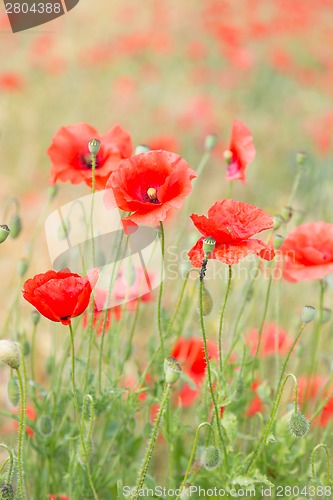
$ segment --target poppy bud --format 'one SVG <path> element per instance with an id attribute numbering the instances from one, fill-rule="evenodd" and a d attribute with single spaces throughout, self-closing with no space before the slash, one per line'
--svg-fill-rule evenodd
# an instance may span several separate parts
<path id="1" fill-rule="evenodd" d="M 19 276 L 22 277 L 25 275 L 28 269 L 28 263 L 27 259 L 23 258 L 19 260 L 17 264 L 17 271 Z"/>
<path id="2" fill-rule="evenodd" d="M 210 134 L 206 136 L 204 145 L 205 151 L 209 152 L 213 150 L 217 142 L 217 138 L 218 139 L 216 134 Z"/>
<path id="3" fill-rule="evenodd" d="M 274 248 L 277 250 L 281 247 L 285 238 L 281 235 L 277 234 L 274 237 L 273 244 L 274 242 Z"/>
<path id="4" fill-rule="evenodd" d="M 88 148 L 90 152 L 93 156 L 97 156 L 98 153 L 100 149 L 101 143 L 102 142 L 96 139 L 94 139 L 88 142 Z"/>
<path id="5" fill-rule="evenodd" d="M 287 206 L 283 208 L 280 215 L 283 221 L 285 222 L 289 222 L 291 219 L 294 212 L 294 210 L 292 207 L 288 206 Z"/>
<path id="6" fill-rule="evenodd" d="M 20 392 L 18 383 L 18 379 L 15 377 L 11 377 L 9 380 L 7 387 L 7 392 L 9 400 L 10 401 L 12 405 L 17 406 L 20 400 Z"/>
<path id="7" fill-rule="evenodd" d="M 1 499 L 4 500 L 14 500 L 14 493 L 11 484 L 3 483 L 1 487 L 0 494 L 1 492 Z"/>
<path id="8" fill-rule="evenodd" d="M 219 467 L 219 466 L 221 462 L 219 449 L 215 446 L 210 446 L 208 447 L 207 447 L 204 453 L 203 460 L 203 465 L 205 469 L 209 470 L 213 470 Z"/>
<path id="9" fill-rule="evenodd" d="M 151 149 L 150 147 L 144 144 L 140 144 L 136 146 L 135 150 L 134 155 L 137 155 L 143 153 L 149 152 Z"/>
<path id="10" fill-rule="evenodd" d="M 19 216 L 20 215 L 14 215 L 11 219 L 9 223 L 10 232 L 10 236 L 14 239 L 18 237 L 21 232 L 22 228 L 21 219 Z"/>
<path id="11" fill-rule="evenodd" d="M 32 322 L 34 326 L 37 326 L 40 321 L 41 315 L 37 310 L 33 310 L 31 314 Z"/>
<path id="12" fill-rule="evenodd" d="M 88 459 L 89 461 L 93 454 L 93 447 L 92 442 L 90 438 L 86 437 L 84 440 L 84 449 L 81 443 L 78 450 L 77 455 L 78 460 L 82 466 L 85 466 L 86 462 L 85 454 L 86 455 L 87 453 Z"/>
<path id="13" fill-rule="evenodd" d="M 10 233 L 10 229 L 9 228 L 7 225 L 0 225 L 0 243 L 3 243 L 7 238 Z"/>
<path id="14" fill-rule="evenodd" d="M 213 252 L 215 247 L 216 241 L 212 236 L 207 236 L 203 241 L 203 251 L 205 255 L 205 257 L 207 257 Z"/>
<path id="15" fill-rule="evenodd" d="M 278 230 L 284 222 L 281 216 L 280 215 L 277 215 L 273 216 L 273 221 L 274 227 L 273 225 L 274 230 Z"/>
<path id="16" fill-rule="evenodd" d="M 301 317 L 302 318 L 302 322 L 306 324 L 311 322 L 314 319 L 316 311 L 314 307 L 312 306 L 304 306 Z"/>
<path id="17" fill-rule="evenodd" d="M 180 495 L 180 500 L 185 500 L 189 498 L 191 498 L 191 484 L 186 482 L 182 488 Z"/>
<path id="18" fill-rule="evenodd" d="M 14 369 L 18 369 L 20 365 L 20 350 L 18 346 L 15 342 L 3 338 L 0 342 L 0 362 L 7 364 L 10 368 Z"/>
<path id="19" fill-rule="evenodd" d="M 182 370 L 177 360 L 177 359 L 172 356 L 164 359 L 164 366 L 165 380 L 167 384 L 172 385 L 177 382 L 180 376 Z"/>
<path id="20" fill-rule="evenodd" d="M 30 353 L 30 344 L 28 340 L 24 340 L 22 348 L 23 347 L 22 351 L 23 349 L 23 354 L 24 356 L 28 356 Z"/>
<path id="21" fill-rule="evenodd" d="M 303 165 L 305 163 L 307 155 L 303 152 L 298 152 L 296 156 L 296 161 L 298 165 Z"/>
<path id="22" fill-rule="evenodd" d="M 203 286 L 202 293 L 202 312 L 203 316 L 206 316 L 210 314 L 212 310 L 213 306 L 213 301 L 212 297 L 210 293 L 205 286 Z"/>
<path id="23" fill-rule="evenodd" d="M 225 150 L 223 154 L 223 156 L 228 166 L 229 165 L 232 163 L 233 155 L 232 151 L 228 150 Z"/>
<path id="24" fill-rule="evenodd" d="M 51 200 L 54 199 L 58 192 L 58 186 L 54 185 L 50 186 L 49 185 L 48 191 L 49 197 Z"/>
<path id="25" fill-rule="evenodd" d="M 46 437 L 51 435 L 53 432 L 53 424 L 51 418 L 47 415 L 42 415 L 38 420 L 37 425 L 39 430 L 42 435 Z"/>
<path id="26" fill-rule="evenodd" d="M 294 437 L 303 437 L 309 431 L 310 425 L 306 417 L 301 413 L 297 411 L 293 413 L 290 419 L 289 425 L 289 429 L 291 433 Z"/>
<path id="27" fill-rule="evenodd" d="M 329 322 L 331 318 L 332 313 L 331 309 L 327 308 L 323 308 L 322 311 L 322 324 Z"/>

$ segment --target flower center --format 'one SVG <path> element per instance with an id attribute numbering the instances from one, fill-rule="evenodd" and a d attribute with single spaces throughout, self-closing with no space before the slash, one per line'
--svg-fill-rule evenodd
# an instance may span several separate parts
<path id="1" fill-rule="evenodd" d="M 92 155 L 89 153 L 85 155 L 82 155 L 80 158 L 80 162 L 83 166 L 83 167 L 88 169 L 92 169 Z M 100 166 L 98 157 L 96 157 L 96 168 L 98 168 Z"/>
<path id="2" fill-rule="evenodd" d="M 149 200 L 153 203 L 158 203 L 157 194 L 157 190 L 155 188 L 151 187 L 147 190 L 147 194 L 149 198 Z"/>

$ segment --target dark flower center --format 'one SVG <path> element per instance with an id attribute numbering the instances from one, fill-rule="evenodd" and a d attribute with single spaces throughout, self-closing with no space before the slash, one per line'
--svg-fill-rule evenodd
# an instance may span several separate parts
<path id="1" fill-rule="evenodd" d="M 92 156 L 89 152 L 88 154 L 82 155 L 80 157 L 80 162 L 83 167 L 87 169 L 92 169 Z M 97 155 L 96 160 L 96 169 L 100 167 L 100 161 Z"/>

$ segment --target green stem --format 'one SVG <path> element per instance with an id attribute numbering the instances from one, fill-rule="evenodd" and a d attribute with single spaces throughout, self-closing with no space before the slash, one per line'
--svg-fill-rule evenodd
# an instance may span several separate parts
<path id="1" fill-rule="evenodd" d="M 207 340 L 204 321 L 203 310 L 203 291 L 204 283 L 203 279 L 200 280 L 199 295 L 199 304 L 200 322 L 202 335 L 203 339 L 205 356 L 206 361 L 208 378 L 211 397 L 213 402 L 216 419 L 216 422 L 219 435 L 222 444 L 224 456 L 226 470 L 228 471 L 229 468 L 227 451 L 224 437 L 223 437 L 218 408 L 215 397 L 213 388 L 211 370 L 209 357 L 207 345 Z"/>
<path id="2" fill-rule="evenodd" d="M 306 324 L 302 323 L 299 329 L 295 339 L 290 349 L 282 367 L 281 373 L 278 385 L 277 387 L 275 400 L 272 407 L 271 414 L 262 438 L 259 443 L 249 464 L 247 467 L 246 472 L 247 473 L 252 469 L 263 450 L 266 444 L 267 439 L 271 429 L 274 419 L 278 409 L 282 394 L 285 383 L 283 383 L 283 379 L 285 371 L 291 355 L 304 329 Z"/>
<path id="3" fill-rule="evenodd" d="M 181 485 L 179 489 L 181 494 L 184 485 L 185 485 L 191 469 L 192 464 L 194 459 L 197 446 L 200 429 L 204 427 L 204 426 L 208 426 L 210 429 L 212 436 L 213 447 L 214 445 L 215 447 L 215 435 L 214 430 L 211 424 L 207 422 L 202 422 L 198 427 L 196 431 L 194 442 L 192 448 L 191 454 L 189 459 L 186 472 L 183 480 Z M 176 499 L 176 500 L 180 500 L 180 495 L 178 495 Z"/>
<path id="4" fill-rule="evenodd" d="M 227 197 L 228 199 L 232 198 L 233 187 L 234 181 L 229 181 L 228 191 L 227 193 Z"/>
<path id="5" fill-rule="evenodd" d="M 319 308 L 319 317 L 316 326 L 313 338 L 313 343 L 311 353 L 311 362 L 309 366 L 308 375 L 308 380 L 310 376 L 315 376 L 317 369 L 317 362 L 320 345 L 322 329 L 323 306 L 324 302 L 324 296 L 325 286 L 323 280 L 320 280 L 320 285 Z"/>
<path id="6" fill-rule="evenodd" d="M 267 315 L 270 296 L 272 281 L 272 274 L 270 273 L 269 281 L 266 296 L 264 310 L 263 314 L 258 333 L 258 342 L 254 358 L 253 369 L 252 379 L 254 379 L 254 377 L 256 362 L 260 350 L 262 337 L 263 330 Z"/>
<path id="7" fill-rule="evenodd" d="M 223 380 L 224 380 L 224 376 L 223 361 L 222 340 L 223 326 L 224 317 L 228 298 L 230 290 L 232 277 L 232 267 L 233 266 L 229 265 L 228 274 L 228 278 L 227 287 L 226 291 L 223 305 L 221 311 L 219 325 L 218 339 L 219 349 L 219 360 L 220 372 L 222 375 Z"/>
<path id="8" fill-rule="evenodd" d="M 171 386 L 170 384 L 166 384 L 165 386 L 163 395 L 161 403 L 154 425 L 152 432 L 146 451 L 145 455 L 139 474 L 136 485 L 135 491 L 132 496 L 132 499 L 135 500 L 139 497 L 139 491 L 143 486 L 149 465 L 154 449 L 156 442 L 161 421 L 165 408 L 167 402 L 169 397 Z"/>
<path id="9" fill-rule="evenodd" d="M 91 488 L 93 495 L 94 499 L 98 500 L 98 497 L 94 487 L 91 475 L 89 462 L 89 458 L 83 433 L 79 411 L 77 396 L 76 384 L 75 379 L 75 357 L 74 336 L 73 329 L 71 324 L 69 324 L 70 337 L 71 341 L 71 358 L 72 366 L 71 364 L 72 371 L 71 376 L 72 380 L 73 398 L 74 406 L 78 428 L 79 430 L 80 438 L 84 456 L 89 484 Z"/>
<path id="10" fill-rule="evenodd" d="M 317 451 L 321 448 L 325 449 L 327 460 L 327 473 L 328 481 L 331 482 L 331 474 L 330 457 L 330 453 L 328 448 L 325 444 L 321 443 L 320 442 L 313 450 L 311 456 L 311 462 L 312 478 L 315 479 L 317 477 L 315 469 L 315 456 Z"/>
<path id="11" fill-rule="evenodd" d="M 8 446 L 3 443 L 0 443 L 0 448 L 2 448 L 6 450 L 9 456 L 9 466 L 6 480 L 5 481 L 6 484 L 10 484 L 11 483 L 14 465 L 14 458 L 13 453 L 9 448 Z M 6 463 L 8 460 L 7 458 Z"/>
<path id="12" fill-rule="evenodd" d="M 24 442 L 25 434 L 24 436 L 26 421 L 26 410 L 25 391 L 23 381 L 20 370 L 16 369 L 19 384 L 20 396 L 20 416 L 18 436 L 18 493 L 18 497 L 20 500 L 24 500 L 25 496 L 24 487 Z M 23 354 L 22 357 L 23 360 Z"/>
<path id="13" fill-rule="evenodd" d="M 165 240 L 163 224 L 164 223 L 160 222 L 161 240 L 162 261 L 161 264 L 161 281 L 159 289 L 158 304 L 158 328 L 160 340 L 160 344 L 163 358 L 164 360 L 165 355 L 165 351 L 163 333 L 162 329 L 161 306 L 163 290 L 163 276 L 164 260 L 165 244 Z"/>
<path id="14" fill-rule="evenodd" d="M 31 360 L 31 378 L 34 382 L 35 380 L 34 364 L 35 346 L 35 340 L 37 328 L 37 324 L 36 323 L 33 327 L 32 338 L 31 349 L 30 358 L 31 356 L 30 362 Z"/>

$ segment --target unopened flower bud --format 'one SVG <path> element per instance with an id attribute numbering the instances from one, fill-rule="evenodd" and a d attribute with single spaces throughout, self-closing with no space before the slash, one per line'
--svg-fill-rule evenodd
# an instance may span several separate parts
<path id="1" fill-rule="evenodd" d="M 140 144 L 136 146 L 134 153 L 134 155 L 137 155 L 143 153 L 149 152 L 151 149 L 150 147 L 144 144 Z"/>
<path id="2" fill-rule="evenodd" d="M 88 142 L 88 148 L 90 152 L 93 156 L 97 156 L 98 153 L 100 149 L 101 145 L 101 141 L 100 141 L 96 139 L 93 139 Z"/>
<path id="3" fill-rule="evenodd" d="M 223 154 L 223 156 L 228 166 L 229 165 L 232 163 L 233 155 L 232 151 L 228 150 L 225 150 Z"/>
<path id="4" fill-rule="evenodd" d="M 11 219 L 9 223 L 10 233 L 11 238 L 15 239 L 16 238 L 18 237 L 21 232 L 22 228 L 21 219 L 19 215 L 14 215 Z"/>
<path id="5" fill-rule="evenodd" d="M 322 311 L 322 322 L 323 324 L 329 322 L 331 318 L 332 313 L 331 309 L 327 308 L 323 308 Z"/>
<path id="6" fill-rule="evenodd" d="M 280 215 L 284 222 L 289 222 L 291 219 L 294 212 L 294 210 L 292 207 L 288 206 L 287 206 L 283 208 L 280 214 Z"/>
<path id="7" fill-rule="evenodd" d="M 59 189 L 57 185 L 51 185 L 53 186 L 49 186 L 48 191 L 49 197 L 51 200 L 54 199 L 57 194 Z"/>
<path id="8" fill-rule="evenodd" d="M 37 326 L 40 321 L 41 317 L 41 315 L 38 310 L 33 310 L 31 313 L 31 317 L 33 325 L 36 326 Z"/>
<path id="9" fill-rule="evenodd" d="M 15 342 L 3 338 L 0 342 L 0 362 L 7 364 L 10 368 L 14 369 L 18 369 L 20 365 L 20 350 L 18 346 Z"/>
<path id="10" fill-rule="evenodd" d="M 314 319 L 316 311 L 314 307 L 312 306 L 304 306 L 303 309 L 301 317 L 302 321 L 302 322 L 306 324 L 311 322 Z"/>
<path id="11" fill-rule="evenodd" d="M 202 312 L 203 316 L 206 316 L 210 314 L 212 310 L 213 306 L 213 301 L 212 297 L 210 293 L 205 286 L 203 286 L 202 293 Z"/>
<path id="12" fill-rule="evenodd" d="M 1 500 L 14 500 L 14 492 L 12 487 L 11 484 L 5 483 L 3 483 L 0 490 L 0 495 Z"/>
<path id="13" fill-rule="evenodd" d="M 216 134 L 210 134 L 206 136 L 204 145 L 205 151 L 209 152 L 213 150 L 217 142 L 217 138 L 218 139 Z"/>
<path id="14" fill-rule="evenodd" d="M 17 406 L 20 400 L 20 391 L 17 377 L 12 376 L 9 380 L 7 387 L 7 392 L 9 400 L 10 401 L 12 405 Z"/>
<path id="15" fill-rule="evenodd" d="M 214 250 L 216 244 L 216 240 L 211 236 L 207 236 L 203 241 L 203 251 L 205 255 L 205 257 L 208 257 Z"/>
<path id="16" fill-rule="evenodd" d="M 38 428 L 41 434 L 46 437 L 51 435 L 53 432 L 53 424 L 51 418 L 47 415 L 41 415 L 38 420 L 37 425 Z"/>
<path id="17" fill-rule="evenodd" d="M 189 483 L 185 483 L 183 487 L 182 488 L 180 495 L 180 500 L 187 500 L 187 499 L 192 497 L 191 492 L 191 486 L 193 486 Z"/>
<path id="18" fill-rule="evenodd" d="M 302 152 L 298 152 L 296 156 L 296 160 L 298 165 L 304 165 L 304 164 L 306 160 L 306 155 L 307 157 L 306 153 Z"/>
<path id="19" fill-rule="evenodd" d="M 289 429 L 292 435 L 296 437 L 303 437 L 309 431 L 310 425 L 306 417 L 301 413 L 297 411 L 293 413 L 290 419 L 289 425 Z"/>
<path id="20" fill-rule="evenodd" d="M 208 447 L 207 447 L 204 453 L 203 460 L 203 466 L 208 470 L 213 470 L 219 467 L 219 466 L 221 462 L 220 453 L 218 447 L 214 446 L 210 446 Z"/>
<path id="21" fill-rule="evenodd" d="M 9 228 L 7 225 L 0 225 L 0 243 L 3 243 L 7 238 L 10 233 L 10 229 Z"/>
<path id="22" fill-rule="evenodd" d="M 280 228 L 284 221 L 280 215 L 277 215 L 273 216 L 273 221 L 274 227 L 273 225 L 274 230 L 278 230 Z"/>
<path id="23" fill-rule="evenodd" d="M 22 277 L 25 275 L 28 269 L 28 263 L 27 259 L 23 258 L 19 260 L 17 264 L 17 271 L 19 276 Z"/>
<path id="24" fill-rule="evenodd" d="M 172 356 L 165 358 L 164 363 L 164 369 L 165 379 L 166 383 L 172 385 L 177 382 L 180 376 L 182 370 L 177 360 L 177 359 Z"/>
<path id="25" fill-rule="evenodd" d="M 28 356 L 30 353 L 30 344 L 28 340 L 25 340 L 23 343 L 22 347 L 23 353 L 24 356 Z"/>
<path id="26" fill-rule="evenodd" d="M 273 244 L 274 242 L 274 248 L 277 250 L 281 247 L 285 238 L 281 235 L 280 234 L 276 234 L 274 237 Z"/>
<path id="27" fill-rule="evenodd" d="M 93 447 L 91 439 L 87 437 L 85 437 L 84 442 L 84 449 L 82 444 L 80 445 L 78 449 L 77 456 L 78 460 L 82 466 L 85 466 L 86 462 L 86 455 L 89 461 L 93 454 Z"/>

